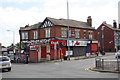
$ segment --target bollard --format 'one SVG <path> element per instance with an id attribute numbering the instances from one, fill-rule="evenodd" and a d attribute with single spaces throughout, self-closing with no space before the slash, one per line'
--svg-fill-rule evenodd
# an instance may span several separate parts
<path id="1" fill-rule="evenodd" d="M 104 71 L 104 59 L 102 59 L 102 68 Z"/>

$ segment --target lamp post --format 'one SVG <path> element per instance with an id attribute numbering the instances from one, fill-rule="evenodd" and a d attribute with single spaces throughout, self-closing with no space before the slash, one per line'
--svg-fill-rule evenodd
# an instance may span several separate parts
<path id="1" fill-rule="evenodd" d="M 67 18 L 68 30 L 68 42 L 67 40 L 68 46 L 68 58 L 70 61 L 70 52 L 69 39 L 70 34 L 69 31 L 69 5 L 68 0 L 67 1 Z"/>
<path id="2" fill-rule="evenodd" d="M 9 31 L 13 32 L 13 49 L 14 59 L 14 63 L 15 61 L 15 46 L 14 48 L 15 42 L 15 32 L 11 30 L 6 30 Z"/>
<path id="3" fill-rule="evenodd" d="M 102 53 L 104 56 L 104 27 L 103 25 L 101 29 L 102 31 Z"/>

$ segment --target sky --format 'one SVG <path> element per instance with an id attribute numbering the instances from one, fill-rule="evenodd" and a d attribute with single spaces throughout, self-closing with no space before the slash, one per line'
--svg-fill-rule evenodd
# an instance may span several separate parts
<path id="1" fill-rule="evenodd" d="M 16 43 L 20 41 L 19 32 L 20 27 L 23 27 L 28 24 L 31 25 L 35 24 L 39 22 L 42 22 L 46 17 L 57 18 L 57 19 L 62 18 L 66 19 L 67 17 L 67 0 L 0 0 L 0 44 L 1 42 L 3 46 L 7 46 L 11 45 L 12 42 L 13 44 L 13 39 L 15 40 L 15 44 Z M 119 0 L 68 0 L 69 2 L 69 18 L 75 20 L 79 21 L 83 21 L 86 22 L 88 16 L 91 16 L 92 18 L 93 27 L 97 28 L 103 21 L 105 21 L 109 24 L 112 24 L 114 19 L 115 20 L 118 22 L 118 4 Z M 13 34 L 15 31 L 15 38 L 13 38 Z"/>

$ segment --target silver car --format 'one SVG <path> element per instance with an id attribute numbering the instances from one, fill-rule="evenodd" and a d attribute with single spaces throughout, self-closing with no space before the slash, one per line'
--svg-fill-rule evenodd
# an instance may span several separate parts
<path id="1" fill-rule="evenodd" d="M 9 57 L 5 56 L 0 56 L 0 70 L 2 71 L 6 70 L 11 71 L 11 62 Z"/>
<path id="2" fill-rule="evenodd" d="M 115 53 L 115 58 L 119 58 L 120 60 L 120 50 Z"/>

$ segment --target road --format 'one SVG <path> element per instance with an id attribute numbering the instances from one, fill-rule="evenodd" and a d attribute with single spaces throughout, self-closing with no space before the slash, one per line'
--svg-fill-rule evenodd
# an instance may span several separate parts
<path id="1" fill-rule="evenodd" d="M 22 64 L 13 64 L 12 67 L 12 71 L 10 72 L 3 72 L 2 75 L 3 78 L 118 78 L 118 74 L 116 73 L 106 73 L 96 72 L 88 70 L 89 67 L 93 67 L 95 62 L 94 63 L 95 59 L 96 58 L 88 58 L 90 59 L 76 60 L 68 61 L 47 63 L 38 63 Z M 112 56 L 106 56 L 109 57 L 114 57 Z"/>

